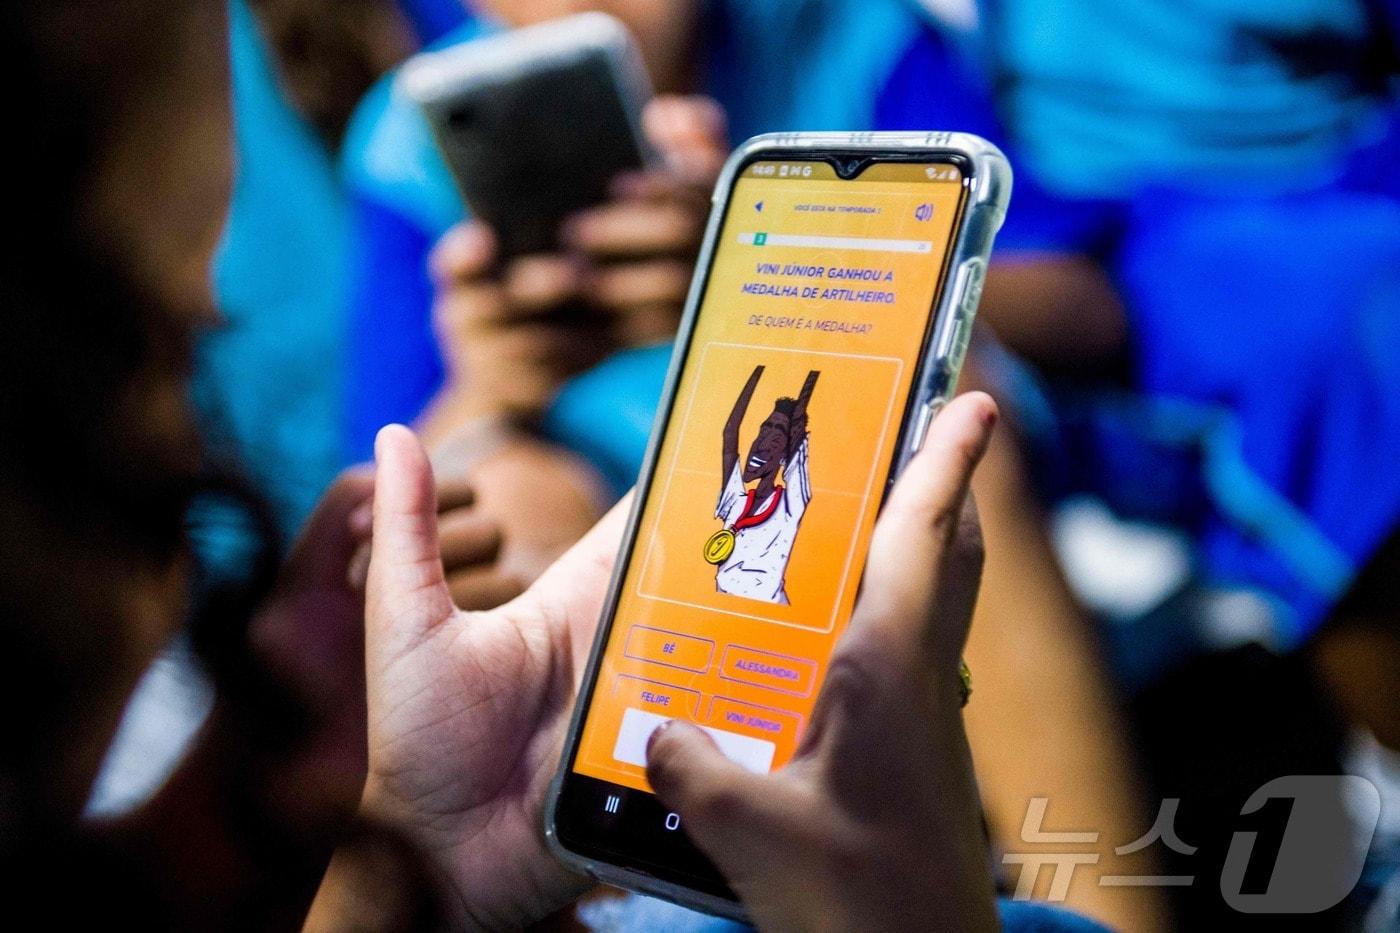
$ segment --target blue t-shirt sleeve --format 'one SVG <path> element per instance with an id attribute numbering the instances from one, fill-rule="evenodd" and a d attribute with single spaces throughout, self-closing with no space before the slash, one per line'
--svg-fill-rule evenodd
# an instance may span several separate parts
<path id="1" fill-rule="evenodd" d="M 547 436 L 584 456 L 601 474 L 615 495 L 619 497 L 636 482 L 644 459 L 672 354 L 671 343 L 620 352 L 564 386 L 542 420 L 541 428 Z"/>
<path id="2" fill-rule="evenodd" d="M 341 168 L 353 211 L 350 253 L 350 305 L 347 316 L 347 363 L 344 416 L 347 461 L 356 462 L 371 454 L 374 435 L 382 424 L 415 420 L 442 382 L 443 367 L 432 325 L 433 290 L 427 269 L 428 255 L 437 239 L 464 216 L 464 209 L 449 172 L 432 141 L 431 132 L 415 105 L 401 92 L 391 74 L 372 89 L 358 108 L 347 133 Z M 481 28 L 471 22 L 448 41 L 468 39 Z"/>
<path id="3" fill-rule="evenodd" d="M 1004 933 L 1112 933 L 1109 929 L 1095 921 L 1064 909 L 1036 902 L 998 899 L 997 906 Z"/>
<path id="4" fill-rule="evenodd" d="M 443 367 L 431 319 L 433 292 L 426 261 L 432 246 L 432 236 L 391 207 L 361 195 L 353 203 L 357 268 L 353 269 L 349 312 L 345 392 L 347 462 L 358 462 L 372 458 L 375 434 L 384 424 L 414 420 L 442 383 Z"/>

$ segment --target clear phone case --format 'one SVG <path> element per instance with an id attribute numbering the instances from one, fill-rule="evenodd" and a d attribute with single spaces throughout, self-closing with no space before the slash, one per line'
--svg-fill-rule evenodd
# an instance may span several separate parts
<path id="1" fill-rule="evenodd" d="M 869 132 L 861 133 L 788 133 L 760 135 L 747 141 L 730 156 L 716 184 L 712 208 L 663 393 L 619 554 L 630 554 L 659 454 L 662 434 L 675 399 L 684 355 L 693 331 L 731 191 L 743 167 L 758 159 L 803 158 L 827 151 L 875 155 L 928 156 L 930 161 L 960 155 L 971 169 L 962 224 L 951 247 L 950 275 L 942 292 L 924 352 L 921 378 L 913 388 L 913 403 L 900 440 L 891 481 L 919 448 L 935 412 L 952 396 L 970 337 L 993 240 L 1004 220 L 1012 184 L 1012 171 L 998 147 L 976 135 L 954 132 Z M 582 726 L 585 704 L 579 703 L 572 717 L 563 759 L 551 787 L 545 830 L 550 849 L 564 862 L 600 881 L 704 912 L 741 921 L 746 919 L 742 905 L 628 868 L 579 855 L 562 845 L 555 828 L 555 810 Z M 585 685 L 595 680 L 609 629 L 600 625 L 584 680 Z M 620 559 L 611 581 L 603 615 L 605 623 L 613 616 L 626 563 Z"/>

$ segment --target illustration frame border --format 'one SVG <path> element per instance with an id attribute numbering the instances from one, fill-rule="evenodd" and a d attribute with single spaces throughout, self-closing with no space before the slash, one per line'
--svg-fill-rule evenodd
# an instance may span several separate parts
<path id="1" fill-rule="evenodd" d="M 824 628 L 701 604 L 645 592 L 642 585 L 647 578 L 656 543 L 653 535 L 648 542 L 635 589 L 638 598 L 818 633 L 828 633 L 834 630 L 842 602 L 849 584 L 857 541 L 853 532 L 832 608 L 831 616 Z M 811 350 L 717 341 L 705 345 L 696 364 L 697 378 L 686 404 L 685 414 L 679 426 L 678 443 L 683 442 L 700 387 L 700 381 L 710 350 L 715 347 L 799 354 L 803 356 L 825 356 L 895 364 L 893 387 L 899 386 L 905 364 L 899 357 Z M 874 446 L 876 453 L 882 448 L 888 435 L 898 393 L 892 391 L 888 400 L 880 434 Z M 868 505 L 880 461 L 878 456 L 873 455 L 858 514 L 863 516 Z M 672 455 L 658 505 L 658 510 L 664 514 L 676 471 L 677 452 Z"/>

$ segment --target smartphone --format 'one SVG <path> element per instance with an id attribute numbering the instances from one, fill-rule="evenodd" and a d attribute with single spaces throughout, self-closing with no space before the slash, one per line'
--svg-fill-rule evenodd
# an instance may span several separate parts
<path id="1" fill-rule="evenodd" d="M 553 249 L 561 223 L 569 215 L 604 201 L 616 176 L 654 164 L 656 158 L 641 132 L 641 112 L 653 91 L 635 41 L 618 19 L 596 12 L 575 15 L 412 57 L 400 73 L 401 88 L 424 112 L 436 142 L 470 211 L 494 229 L 504 257 Z"/>
<path id="2" fill-rule="evenodd" d="M 685 826 L 651 794 L 644 772 L 647 738 L 671 717 L 690 720 L 707 730 L 723 753 L 754 773 L 779 769 L 793 756 L 821 689 L 829 656 L 851 615 L 876 516 L 893 479 L 919 446 L 936 411 L 952 394 L 967 346 L 990 251 L 1009 199 L 1012 174 L 1001 152 L 980 137 L 957 133 L 775 134 L 752 139 L 730 157 L 720 181 L 648 454 L 546 815 L 546 836 L 561 859 L 601 880 L 738 920 L 743 911 L 718 871 L 687 837 Z"/>

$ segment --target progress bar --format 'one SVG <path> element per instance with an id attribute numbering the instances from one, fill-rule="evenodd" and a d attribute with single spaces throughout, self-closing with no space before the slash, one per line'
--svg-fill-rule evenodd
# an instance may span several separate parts
<path id="1" fill-rule="evenodd" d="M 879 238 L 848 237 L 820 235 L 795 235 L 760 232 L 743 232 L 738 235 L 739 244 L 749 246 L 778 246 L 884 252 L 913 253 L 931 253 L 934 246 L 931 241 Z"/>

